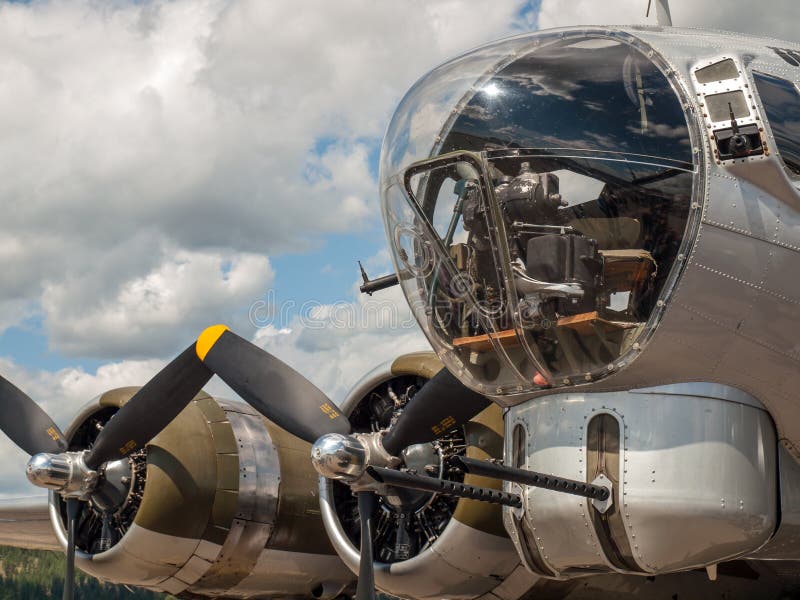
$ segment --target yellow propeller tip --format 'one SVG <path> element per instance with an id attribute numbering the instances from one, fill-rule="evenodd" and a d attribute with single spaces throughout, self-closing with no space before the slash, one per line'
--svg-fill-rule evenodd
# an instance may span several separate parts
<path id="1" fill-rule="evenodd" d="M 198 337 L 196 343 L 196 352 L 200 360 L 204 360 L 207 354 L 216 343 L 225 331 L 230 330 L 226 325 L 218 324 L 206 328 Z"/>

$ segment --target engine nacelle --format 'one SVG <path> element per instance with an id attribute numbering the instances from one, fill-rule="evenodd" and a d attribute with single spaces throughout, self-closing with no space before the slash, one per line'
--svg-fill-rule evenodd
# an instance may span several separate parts
<path id="1" fill-rule="evenodd" d="M 94 500 L 83 504 L 77 527 L 77 564 L 82 570 L 103 580 L 139 586 L 188 598 L 222 596 L 232 598 L 287 596 L 331 598 L 352 586 L 354 578 L 337 557 L 325 533 L 316 496 L 317 478 L 309 462 L 310 445 L 277 427 L 243 403 L 218 400 L 202 392 L 177 417 L 141 451 L 111 465 L 121 473 L 108 473 L 123 482 L 128 496 L 114 514 L 106 516 Z M 65 434 L 75 448 L 88 448 L 107 421 L 139 388 L 121 388 L 104 393 L 84 407 Z M 51 515 L 59 541 L 65 546 L 64 505 L 59 496 L 51 495 Z"/>
<path id="2" fill-rule="evenodd" d="M 516 552 L 503 527 L 501 506 L 465 499 L 451 499 L 423 493 L 406 497 L 407 510 L 399 511 L 382 500 L 376 525 L 375 558 L 375 583 L 380 590 L 396 596 L 419 599 L 472 599 L 486 596 L 503 600 L 514 600 L 530 590 L 538 579 L 521 566 Z M 386 424 L 396 407 L 406 401 L 414 391 L 441 369 L 442 365 L 433 353 L 422 352 L 403 356 L 372 371 L 357 384 L 342 404 L 342 412 L 349 415 L 355 429 L 367 431 Z M 415 461 L 431 475 L 449 478 L 459 477 L 458 473 L 446 472 L 447 454 L 456 453 L 482 459 L 503 457 L 503 421 L 500 408 L 493 404 L 459 431 L 447 432 L 434 447 L 430 444 L 415 446 L 406 451 L 406 462 Z M 334 547 L 349 568 L 357 574 L 359 560 L 358 540 L 359 533 L 354 498 L 349 487 L 320 477 L 319 486 L 323 520 Z M 466 475 L 463 480 L 469 484 L 500 489 L 500 481 Z"/>

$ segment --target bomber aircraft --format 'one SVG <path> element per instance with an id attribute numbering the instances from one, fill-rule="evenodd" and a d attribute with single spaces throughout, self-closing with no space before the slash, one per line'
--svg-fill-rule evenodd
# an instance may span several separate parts
<path id="1" fill-rule="evenodd" d="M 658 0 L 659 26 L 572 27 L 517 35 L 464 53 L 424 75 L 401 100 L 384 138 L 380 169 L 381 206 L 396 273 L 364 283 L 363 292 L 399 284 L 435 353 L 405 355 L 367 375 L 338 407 L 303 376 L 222 325 L 212 326 L 143 387 L 111 390 L 89 402 L 63 433 L 35 402 L 7 380 L 0 382 L 0 428 L 31 457 L 26 470 L 31 483 L 51 491 L 47 505 L 6 503 L 0 510 L 0 543 L 67 550 L 66 599 L 71 597 L 74 565 L 103 580 L 167 592 L 181 598 L 371 598 L 380 592 L 411 599 L 692 598 L 792 598 L 800 569 L 800 424 L 800 44 L 724 32 L 671 27 L 666 0 Z M 247 404 L 212 398 L 202 389 L 214 374 L 224 380 Z"/>

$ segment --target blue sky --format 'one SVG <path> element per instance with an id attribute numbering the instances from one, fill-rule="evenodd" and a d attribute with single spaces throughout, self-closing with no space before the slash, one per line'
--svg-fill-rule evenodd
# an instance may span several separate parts
<path id="1" fill-rule="evenodd" d="M 330 65 L 334 69 L 365 69 L 364 80 L 380 88 L 363 123 L 357 123 L 360 116 L 347 93 L 337 95 L 321 113 L 321 120 L 307 127 L 295 153 L 281 161 L 277 168 L 297 177 L 298 185 L 289 204 L 305 205 L 306 213 L 288 222 L 299 231 L 308 230 L 304 243 L 270 245 L 271 232 L 266 227 L 261 241 L 251 238 L 237 247 L 236 240 L 226 239 L 227 249 L 255 251 L 268 257 L 274 273 L 263 293 L 273 289 L 275 297 L 301 304 L 310 298 L 323 303 L 353 299 L 353 286 L 358 274 L 356 260 L 366 261 L 373 276 L 389 265 L 378 257 L 385 244 L 377 208 L 378 200 L 375 183 L 382 135 L 394 106 L 410 83 L 449 54 L 499 37 L 535 29 L 543 19 L 545 26 L 567 23 L 584 18 L 594 23 L 598 11 L 609 20 L 643 20 L 645 1 L 631 0 L 605 3 L 605 9 L 588 9 L 585 2 L 543 7 L 541 0 L 531 0 L 496 4 L 468 2 L 463 10 L 455 3 L 427 3 L 432 8 L 422 9 L 423 4 L 412 2 L 396 10 L 370 16 L 359 3 L 348 3 L 351 10 L 367 17 L 360 32 L 358 26 L 331 45 L 347 58 L 348 35 L 370 33 L 366 40 L 356 39 L 362 50 L 389 41 L 382 56 L 379 49 L 372 64 L 362 63 Z M 231 64 L 214 64 L 212 42 L 195 57 L 188 57 L 200 74 L 218 70 L 217 85 L 229 85 L 245 94 L 258 93 L 263 86 L 272 82 L 267 68 L 260 78 L 258 69 L 236 66 L 234 60 L 250 53 L 275 51 L 268 44 L 225 42 L 225 18 L 234 22 L 232 5 L 254 18 L 247 33 L 264 34 L 272 25 L 265 20 L 281 10 L 258 11 L 248 2 L 220 3 L 208 1 L 191 4 L 179 2 L 114 3 L 115 9 L 98 10 L 99 5 L 86 3 L 85 10 L 57 2 L 14 3 L 5 10 L 6 21 L 4 59 L 9 68 L 34 71 L 55 68 L 51 85 L 64 87 L 77 97 L 88 91 L 76 80 L 80 71 L 103 73 L 104 66 L 92 67 L 99 59 L 64 30 L 59 31 L 59 24 L 90 25 L 90 37 L 113 58 L 116 51 L 123 60 L 130 60 L 130 53 L 143 51 L 152 55 L 150 64 L 130 65 L 136 74 L 147 78 L 169 52 L 190 53 L 184 45 L 197 43 L 186 36 L 186 28 L 195 27 L 202 38 L 212 40 L 214 35 L 223 40 L 218 56 L 229 57 Z M 133 357 L 145 358 L 153 352 L 149 347 L 125 355 L 86 344 L 78 348 L 61 342 L 63 335 L 53 335 L 53 322 L 62 318 L 42 310 L 42 289 L 60 276 L 79 274 L 80 268 L 55 275 L 45 274 L 26 290 L 11 290 L 7 296 L 21 296 L 26 306 L 0 321 L 0 355 L 27 369 L 55 370 L 73 366 L 92 371 L 105 362 Z M 327 154 L 349 148 L 357 148 L 364 151 L 363 186 L 356 191 L 362 210 L 334 225 L 313 226 L 315 215 L 332 212 L 338 197 L 354 192 L 347 182 L 339 182 L 323 163 Z M 178 41 L 170 48 L 152 41 L 146 34 L 126 40 L 128 45 L 102 42 L 126 21 L 147 22 L 153 31 L 174 36 Z M 85 59 L 72 74 L 47 65 L 48 53 L 60 51 L 32 41 L 36 37 L 24 34 L 39 27 L 44 33 L 61 38 L 62 52 L 76 52 L 72 60 Z M 405 20 L 411 30 L 429 27 L 429 46 L 409 49 L 402 35 L 388 41 L 382 29 Z M 236 175 L 237 167 L 248 177 L 258 177 L 258 165 L 232 153 L 220 156 Z M 5 193 L 6 202 L 19 202 L 37 183 L 34 170 L 27 179 L 20 176 L 14 194 Z M 166 238 L 171 248 L 208 248 L 216 245 L 174 239 L 173 233 L 166 225 L 160 243 Z M 93 138 L 103 137 L 103 123 L 93 132 L 90 124 L 77 143 L 76 152 L 86 145 L 92 152 Z M 675 20 L 710 19 L 715 15 L 685 16 L 692 3 L 673 1 Z M 328 180 L 333 184 L 312 198 L 304 198 L 300 185 Z M 291 77 L 314 77 L 318 69 L 305 69 L 302 60 L 314 61 L 314 51 L 300 57 Z M 154 191 L 166 214 L 171 196 L 187 194 L 187 190 L 170 191 L 167 186 Z M 380 60 L 393 52 L 406 53 L 406 69 L 385 70 L 397 62 Z M 154 209 L 148 218 L 132 222 L 130 228 L 158 227 L 159 211 Z M 22 218 L 22 225 L 46 230 L 47 222 L 36 222 L 42 213 L 34 211 Z M 10 116 L 27 112 L 22 118 L 35 118 L 37 103 L 32 106 L 17 102 Z M 161 101 L 169 100 L 169 77 L 152 86 Z M 44 134 L 28 145 L 43 154 L 54 138 Z M 104 263 L 102 244 L 93 244 L 84 259 Z M 139 141 L 125 129 L 120 140 L 135 155 Z M 139 165 L 135 161 L 116 172 L 122 175 L 122 186 Z M 250 126 L 258 133 L 263 110 L 254 109 Z M 87 194 L 110 193 L 78 182 L 74 186 Z M 108 110 L 101 99 L 92 98 L 92 111 L 101 113 Z M 73 185 L 70 175 L 63 172 L 53 179 L 60 185 Z M 101 173 L 113 195 L 115 174 Z M 455 27 L 436 29 L 443 16 L 454 21 Z M 308 15 L 321 12 L 318 3 L 311 2 L 306 5 Z M 87 199 L 84 220 L 92 221 L 92 204 Z M 298 94 L 309 88 L 289 82 L 286 95 L 296 87 Z M 291 49 L 291 39 L 275 45 L 278 51 Z M 345 22 L 343 14 L 330 16 L 335 27 Z M 181 32 L 173 20 L 181 17 L 189 24 Z M 163 358 L 186 340 L 176 340 L 176 346 L 162 349 Z M 65 201 L 56 194 L 49 200 L 57 208 Z M 101 273 L 91 281 L 96 286 L 106 286 Z M 5 144 L 7 151 L 13 151 L 13 136 Z M 235 93 L 222 101 L 242 101 Z M 279 120 L 283 106 L 270 112 Z M 244 113 L 253 108 L 245 102 L 239 107 Z M 237 192 L 244 196 L 253 189 L 245 187 Z M 736 16 L 736 6 L 728 6 L 728 13 Z M 247 307 L 233 305 L 232 310 L 240 312 Z M 435 39 L 435 35 L 447 34 L 448 40 Z M 236 224 L 234 219 L 230 231 L 235 238 Z M 91 123 L 92 112 L 81 115 Z M 270 174 L 264 174 L 263 184 L 268 185 Z M 270 207 L 270 211 L 281 212 L 282 206 Z M 44 64 L 33 64 L 34 54 Z M 749 28 L 768 27 L 755 22 Z M 303 6 L 296 12 L 302 22 Z M 90 91 L 96 94 L 101 81 Z M 113 217 L 97 215 L 99 221 Z M 168 122 L 161 129 L 170 132 Z M 65 143 L 64 152 L 73 150 Z M 401 44 L 398 50 L 391 43 Z"/>
<path id="2" fill-rule="evenodd" d="M 208 325 L 223 321 L 296 367 L 336 399 L 370 369 L 403 351 L 428 347 L 415 327 L 393 328 L 357 317 L 351 327 L 307 330 L 298 318 L 309 301 L 324 312 L 327 304 L 347 308 L 356 316 L 366 314 L 357 290 L 359 259 L 375 277 L 390 270 L 378 205 L 377 172 L 382 137 L 393 110 L 407 88 L 428 69 L 465 49 L 533 27 L 539 2 L 478 3 L 413 1 L 406 4 L 361 1 L 266 3 L 255 0 L 175 0 L 104 4 L 52 1 L 0 4 L 0 193 L 5 209 L 0 228 L 0 261 L 5 266 L 0 295 L 0 371 L 45 407 L 63 426 L 91 396 L 116 386 L 142 384 Z M 0 447 L 12 459 L 0 468 L 5 485 L 0 494 L 24 493 L 24 455 L 3 438 Z M 257 328 L 248 317 L 253 305 L 267 298 L 282 318 Z M 377 300 L 407 311 L 397 289 Z M 232 395 L 217 379 L 208 386 L 212 393 Z"/>
<path id="3" fill-rule="evenodd" d="M 377 258 L 385 245 L 383 231 L 376 208 L 378 203 L 377 188 L 372 193 L 361 198 L 367 214 L 331 231 L 320 231 L 310 236 L 306 247 L 281 249 L 266 253 L 275 275 L 267 287 L 279 301 L 292 301 L 299 306 L 308 300 L 330 303 L 353 299 L 353 286 L 358 276 L 356 260 L 364 260 L 372 276 L 380 275 L 389 266 L 384 258 Z M 82 350 L 65 347 L 49 335 L 47 324 L 55 317 L 43 313 L 36 296 L 32 294 L 28 314 L 12 323 L 0 333 L 0 354 L 24 369 L 53 371 L 70 367 L 91 371 L 106 362 L 127 358 L 110 353 L 102 357 L 91 347 Z M 394 97 L 381 107 L 381 118 L 367 135 L 358 135 L 359 127 L 344 127 L 341 133 L 324 126 L 307 150 L 306 162 L 313 164 L 338 145 L 359 146 L 366 150 L 368 185 L 376 181 L 382 132 L 390 113 L 391 104 L 396 103 L 403 91 L 401 86 L 393 86 Z M 535 23 L 539 2 L 518 3 L 514 10 L 504 12 L 504 22 L 496 23 L 482 35 L 480 31 L 472 32 L 464 45 L 469 46 L 489 40 L 498 34 L 508 34 L 530 29 Z M 285 167 L 296 171 L 304 170 L 305 181 L 332 179 L 333 175 L 327 169 L 287 162 Z M 445 57 L 441 52 L 435 57 L 420 62 L 432 66 Z M 49 3 L 36 3 L 39 12 L 48 12 Z M 324 197 L 318 209 L 321 213 L 329 210 Z M 330 193 L 348 193 L 346 189 L 334 186 Z M 241 312 L 247 306 L 231 306 L 234 312 Z M 91 260 L 103 261 L 102 250 Z M 147 354 L 133 352 L 132 357 L 145 358 Z M 173 348 L 165 348 L 162 357 L 166 358 Z M 64 77 L 62 84 L 70 85 L 69 77 Z M 176 340 L 176 348 L 188 340 Z M 387 84 L 391 85 L 391 75 L 387 73 Z M 302 78 L 302 66 L 298 66 L 298 73 Z M 142 4 L 157 6 L 158 2 Z M 60 12 L 55 4 L 53 13 Z M 146 39 L 139 42 L 148 45 Z"/>
<path id="4" fill-rule="evenodd" d="M 0 225 L 0 374 L 21 387 L 64 428 L 84 403 L 109 388 L 142 384 L 207 326 L 223 321 L 293 365 L 335 399 L 381 361 L 427 345 L 415 329 L 392 332 L 370 322 L 347 330 L 303 331 L 297 315 L 304 304 L 347 303 L 359 311 L 357 259 L 363 261 L 373 277 L 390 269 L 378 207 L 377 176 L 381 139 L 393 109 L 408 86 L 431 67 L 460 50 L 529 28 L 532 4 L 511 2 L 504 6 L 417 2 L 407 5 L 339 0 L 286 2 L 194 0 L 119 2 L 36 0 L 32 2 L 0 2 L 0 198 L 5 210 Z M 26 455 L 0 434 L 0 498 L 40 495 L 24 478 Z M 259 331 L 248 319 L 249 308 L 262 298 L 293 305 L 280 320 Z M 234 395 L 217 379 L 207 389 L 218 396 Z M 397 291 L 383 296 L 403 308 Z"/>

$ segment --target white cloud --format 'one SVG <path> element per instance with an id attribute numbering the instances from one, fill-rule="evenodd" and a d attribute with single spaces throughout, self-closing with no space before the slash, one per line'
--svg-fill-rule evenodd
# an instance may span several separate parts
<path id="1" fill-rule="evenodd" d="M 56 372 L 38 371 L 21 368 L 12 361 L 0 357 L 0 373 L 40 404 L 61 428 L 65 429 L 80 408 L 95 396 L 107 390 L 128 385 L 141 385 L 156 373 L 163 365 L 161 360 L 129 361 L 104 365 L 92 374 L 76 368 L 63 369 Z M 29 456 L 4 436 L 0 436 L 0 455 L 4 456 L 0 464 L 0 498 L 35 494 L 37 490 L 26 480 L 24 468 Z"/>
<path id="2" fill-rule="evenodd" d="M 307 314 L 296 317 L 285 327 L 279 329 L 270 324 L 259 329 L 254 336 L 254 342 L 302 373 L 337 402 L 342 400 L 350 388 L 364 375 L 374 367 L 407 352 L 430 348 L 418 327 L 399 289 L 393 288 L 370 297 L 362 296 L 355 301 L 310 306 Z"/>
<path id="3" fill-rule="evenodd" d="M 316 306 L 313 318 L 294 318 L 287 328 L 264 323 L 255 333 L 253 341 L 291 366 L 309 379 L 335 401 L 340 402 L 355 383 L 372 368 L 404 353 L 430 348 L 413 319 L 399 289 L 395 288 L 370 298 L 360 297 L 356 301 Z M 144 384 L 166 364 L 166 360 L 129 360 L 103 365 L 92 374 L 76 367 L 52 372 L 25 369 L 7 359 L 0 358 L 0 372 L 38 402 L 62 428 L 66 427 L 82 405 L 100 393 L 117 387 Z M 5 458 L 0 465 L 0 498 L 29 495 L 34 492 L 24 475 L 24 466 L 29 457 L 4 436 L 0 436 L 0 454 Z M 215 376 L 204 388 L 211 394 L 223 398 L 236 398 L 235 392 Z M 155 296 L 146 300 L 145 316 L 152 319 L 159 318 L 156 313 L 162 287 L 154 283 Z M 385 253 L 367 259 L 368 264 L 386 268 Z M 143 281 L 132 294 L 139 299 L 139 290 L 148 287 Z M 163 271 L 149 279 L 158 281 Z M 169 272 L 177 267 L 171 265 L 165 271 Z"/>
<path id="4" fill-rule="evenodd" d="M 161 248 L 193 253 L 211 252 L 267 255 L 308 248 L 327 232 L 346 232 L 377 225 L 377 189 L 369 168 L 369 149 L 376 147 L 394 104 L 417 76 L 454 52 L 508 33 L 519 3 L 478 6 L 466 1 L 386 3 L 346 0 L 330 3 L 301 0 L 290 3 L 215 0 L 108 4 L 56 0 L 21 4 L 0 4 L 0 196 L 6 208 L 0 226 L 5 285 L 0 289 L 1 329 L 43 310 L 54 348 L 63 352 L 119 357 L 152 353 L 152 338 L 183 332 L 134 308 L 132 288 L 166 267 Z M 141 316 L 138 327 L 143 333 L 125 342 L 109 343 L 109 336 Z M 78 330 L 91 319 L 105 330 L 80 335 Z M 244 308 L 234 293 L 225 302 L 231 312 Z M 177 304 L 193 306 L 182 297 Z"/>
<path id="5" fill-rule="evenodd" d="M 426 70 L 450 56 L 509 33 L 521 3 L 428 2 L 384 3 L 348 0 L 334 2 L 192 1 L 105 4 L 55 0 L 24 5 L 0 3 L 0 195 L 5 209 L 0 224 L 0 256 L 4 284 L 0 290 L 0 331 L 38 312 L 43 315 L 50 343 L 61 352 L 107 358 L 159 356 L 149 360 L 125 360 L 101 366 L 94 374 L 75 368 L 51 372 L 21 368 L 11 360 L 0 360 L 0 372 L 37 399 L 63 426 L 90 397 L 117 386 L 143 383 L 208 324 L 222 320 L 247 336 L 246 309 L 275 280 L 268 255 L 308 248 L 323 234 L 377 226 L 377 189 L 368 160 L 400 96 Z M 428 348 L 397 288 L 368 298 L 318 307 L 312 327 L 298 319 L 257 330 L 255 341 L 301 372 L 337 401 L 371 367 L 407 351 Z M 783 0 L 755 13 L 745 0 L 705 3 L 672 0 L 675 24 L 711 26 L 796 39 L 797 4 Z M 610 22 L 644 22 L 645 0 L 543 2 L 538 24 L 543 27 Z M 3 493 L 30 493 L 23 472 L 26 456 L 1 439 Z M 387 252 L 364 261 L 369 273 L 382 273 L 389 267 Z M 206 389 L 224 397 L 232 394 L 216 377 Z M 419 112 L 415 126 L 432 127 Z"/>
<path id="6" fill-rule="evenodd" d="M 326 232 L 346 232 L 377 224 L 377 191 L 367 160 L 400 96 L 426 69 L 467 48 L 513 32 L 515 21 L 531 22 L 531 16 L 519 16 L 521 3 L 477 3 L 455 0 L 438 2 L 382 3 L 348 0 L 331 3 L 299 0 L 290 4 L 244 0 L 225 2 L 218 0 L 103 4 L 54 0 L 22 4 L 0 4 L 0 196 L 6 208 L 0 226 L 0 259 L 4 267 L 4 284 L 0 290 L 0 330 L 41 312 L 55 348 L 61 352 L 115 358 L 168 352 L 188 330 L 218 314 L 246 309 L 245 292 L 223 294 L 206 304 L 174 293 L 173 305 L 194 310 L 186 325 L 154 317 L 150 303 L 141 307 L 134 290 L 170 268 L 164 247 L 178 253 L 261 256 L 309 248 Z M 711 3 L 672 0 L 675 24 L 715 26 L 796 39 L 797 3 L 787 0 L 770 3 L 770 10 L 754 11 L 746 0 Z M 644 22 L 645 0 L 543 2 L 538 21 L 542 27 L 607 22 Z M 126 342 L 114 339 L 126 325 L 135 334 Z M 197 288 L 186 284 L 182 293 L 191 294 Z M 173 345 L 159 342 L 173 336 Z"/>
<path id="7" fill-rule="evenodd" d="M 81 279 L 46 286 L 42 299 L 44 309 L 48 317 L 45 328 L 52 343 L 67 352 L 84 355 L 109 356 L 161 356 L 186 345 L 210 324 L 223 321 L 241 329 L 247 326 L 246 312 L 233 312 L 232 307 L 245 307 L 273 282 L 273 272 L 267 256 L 249 253 L 173 251 L 168 249 L 163 252 L 163 262 L 146 274 L 126 281 L 119 286 L 116 294 L 97 304 Z"/>
<path id="8" fill-rule="evenodd" d="M 454 53 L 510 33 L 519 2 L 478 5 L 465 1 L 386 3 L 360 1 L 270 3 L 257 0 L 185 0 L 132 3 L 52 0 L 21 4 L 0 3 L 0 196 L 5 210 L 0 225 L 0 254 L 4 284 L 0 289 L 0 331 L 33 315 L 43 317 L 50 344 L 60 352 L 83 356 L 160 358 L 116 361 L 89 373 L 77 367 L 51 372 L 21 367 L 10 359 L 0 359 L 0 372 L 36 399 L 63 427 L 89 398 L 109 388 L 144 383 L 203 327 L 220 319 L 247 336 L 246 311 L 274 280 L 269 255 L 309 248 L 324 234 L 377 226 L 377 189 L 368 161 L 399 98 L 419 75 Z M 298 324 L 259 331 L 257 341 L 297 368 L 337 400 L 374 364 L 426 345 L 416 328 L 382 329 L 360 299 L 350 308 L 359 323 L 349 330 L 323 323 L 320 329 L 304 329 Z M 0 437 L 2 494 L 31 493 L 23 472 L 26 455 Z M 232 396 L 217 377 L 206 388 L 214 394 Z M 385 253 L 366 262 L 371 269 L 387 268 Z M 406 310 L 395 289 L 399 310 Z"/>

